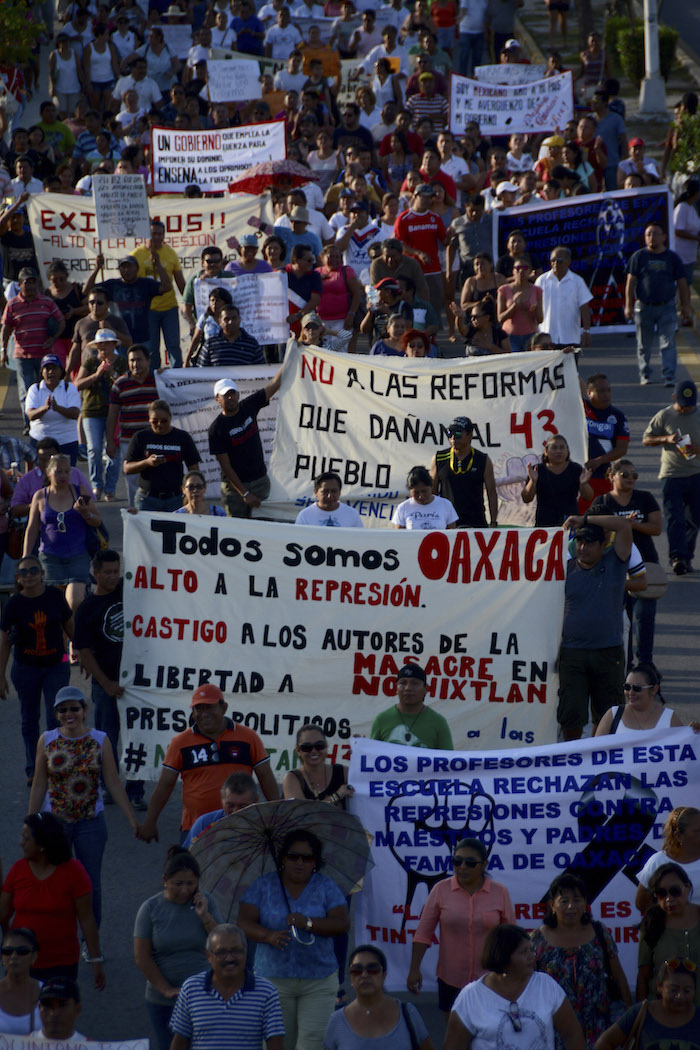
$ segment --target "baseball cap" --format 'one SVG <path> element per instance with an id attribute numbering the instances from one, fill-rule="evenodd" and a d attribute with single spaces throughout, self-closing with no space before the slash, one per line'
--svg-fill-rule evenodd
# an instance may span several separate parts
<path id="1" fill-rule="evenodd" d="M 697 402 L 697 389 L 696 384 L 688 380 L 677 383 L 673 392 L 673 398 L 680 407 L 696 406 Z"/>
<path id="2" fill-rule="evenodd" d="M 38 279 L 38 274 L 33 268 L 29 267 L 23 267 L 19 272 L 17 280 L 21 282 L 28 279 Z"/>
<path id="3" fill-rule="evenodd" d="M 301 325 L 302 328 L 308 327 L 314 325 L 321 327 L 323 323 L 319 315 L 314 311 L 312 311 L 303 318 Z"/>
<path id="4" fill-rule="evenodd" d="M 86 704 L 85 698 L 80 689 L 74 686 L 65 686 L 58 690 L 56 694 L 53 707 L 55 707 L 62 703 L 70 701 L 78 701 L 84 705 Z"/>
<path id="5" fill-rule="evenodd" d="M 216 704 L 224 700 L 224 694 L 218 687 L 210 683 L 206 683 L 195 690 L 192 696 L 191 707 L 202 704 Z"/>
<path id="6" fill-rule="evenodd" d="M 605 530 L 599 525 L 590 523 L 586 523 L 578 528 L 575 533 L 575 539 L 603 543 L 605 539 Z"/>
<path id="7" fill-rule="evenodd" d="M 398 282 L 390 277 L 385 277 L 379 281 L 374 285 L 375 289 L 379 290 L 383 288 L 398 292 L 400 289 Z"/>
<path id="8" fill-rule="evenodd" d="M 511 38 L 504 43 L 503 50 L 509 50 L 522 47 L 517 39 Z"/>
<path id="9" fill-rule="evenodd" d="M 57 365 L 63 369 L 63 363 L 58 355 L 50 353 L 43 356 L 41 360 L 40 368 L 43 370 L 44 367 L 48 365 Z"/>
<path id="10" fill-rule="evenodd" d="M 564 138 L 562 136 L 554 134 L 554 135 L 549 136 L 543 140 L 542 145 L 549 146 L 564 146 L 565 142 Z"/>
<path id="11" fill-rule="evenodd" d="M 518 188 L 515 184 L 509 181 L 503 181 L 497 185 L 496 190 L 496 196 L 500 196 L 501 193 L 506 192 L 510 192 L 512 193 L 517 192 Z"/>
<path id="12" fill-rule="evenodd" d="M 434 196 L 434 190 L 432 186 L 426 183 L 420 183 L 416 188 L 414 192 L 417 195 Z"/>
<path id="13" fill-rule="evenodd" d="M 417 679 L 425 683 L 427 680 L 426 672 L 419 664 L 411 663 L 403 666 L 399 671 L 397 675 L 397 681 L 403 679 Z"/>
<path id="14" fill-rule="evenodd" d="M 222 395 L 230 391 L 238 391 L 238 387 L 234 381 L 230 379 L 221 379 L 216 382 L 214 388 L 214 395 L 217 396 Z"/>
<path id="15" fill-rule="evenodd" d="M 246 234 L 240 238 L 239 244 L 243 247 L 248 246 L 252 246 L 257 247 L 258 243 L 256 235 L 252 234 Z"/>
<path id="16" fill-rule="evenodd" d="M 629 144 L 628 144 L 630 148 L 635 147 L 644 147 L 645 143 L 643 139 L 639 137 L 636 137 L 629 140 Z"/>
<path id="17" fill-rule="evenodd" d="M 369 211 L 369 206 L 367 202 L 360 200 L 356 200 L 350 207 L 349 211 L 355 211 L 360 210 Z"/>
<path id="18" fill-rule="evenodd" d="M 472 421 L 467 417 L 456 417 L 450 424 L 448 428 L 448 432 L 457 431 L 462 431 L 471 432 L 473 429 Z"/>
<path id="19" fill-rule="evenodd" d="M 39 993 L 39 1002 L 43 1002 L 51 999 L 73 999 L 77 1002 L 80 1002 L 80 991 L 77 982 L 72 978 L 65 976 L 59 976 L 47 980 L 42 986 Z"/>
<path id="20" fill-rule="evenodd" d="M 120 267 L 125 264 L 132 264 L 138 266 L 138 261 L 132 255 L 127 255 L 119 259 L 118 266 Z"/>
<path id="21" fill-rule="evenodd" d="M 434 74 L 429 71 L 424 71 L 418 76 L 419 81 L 422 80 L 435 80 Z"/>
<path id="22" fill-rule="evenodd" d="M 307 209 L 296 205 L 289 214 L 290 221 L 295 221 L 309 223 L 310 219 L 309 213 Z"/>

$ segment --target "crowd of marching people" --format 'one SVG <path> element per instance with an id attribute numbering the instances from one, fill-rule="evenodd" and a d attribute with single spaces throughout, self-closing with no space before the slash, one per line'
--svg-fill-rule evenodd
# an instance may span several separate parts
<path id="1" fill-rule="evenodd" d="M 333 352 L 397 358 L 471 357 L 537 351 L 577 353 L 590 345 L 593 297 L 563 242 L 540 258 L 517 227 L 496 259 L 491 248 L 495 212 L 607 190 L 664 185 L 684 116 L 696 114 L 698 97 L 689 91 L 678 105 L 660 166 L 625 128 L 625 109 L 598 34 L 590 34 L 578 58 L 575 119 L 553 133 L 489 138 L 474 120 L 454 135 L 449 122 L 449 72 L 470 76 L 481 63 L 529 64 L 515 36 L 518 0 L 262 2 L 228 0 L 62 0 L 44 5 L 49 58 L 0 69 L 5 85 L 1 154 L 2 365 L 14 364 L 24 434 L 0 436 L 0 555 L 17 562 L 13 589 L 0 620 L 0 699 L 18 696 L 28 801 L 21 831 L 21 857 L 6 870 L 0 894 L 0 1033 L 61 1042 L 81 1040 L 79 962 L 90 966 L 95 990 L 106 988 L 110 933 L 102 927 L 102 866 L 108 835 L 106 807 L 117 806 L 138 841 L 158 843 L 158 819 L 182 786 L 181 842 L 169 848 L 151 895 L 129 914 L 155 1050 L 208 1050 L 230 1044 L 245 1050 L 432 1050 L 420 1005 L 424 956 L 438 936 L 437 999 L 446 1021 L 445 1050 L 615 1050 L 700 1048 L 700 808 L 680 805 L 665 820 L 663 846 L 638 874 L 639 949 L 636 982 L 628 984 L 609 928 L 592 918 L 586 879 L 565 873 L 552 880 L 537 929 L 519 927 L 508 889 L 488 875 L 489 850 L 477 836 L 453 842 L 450 873 L 431 889 L 418 921 L 404 982 L 414 1001 L 405 1003 L 386 993 L 387 958 L 376 944 L 348 945 L 350 890 L 327 829 L 332 815 L 347 814 L 354 790 L 319 726 L 305 723 L 296 734 L 295 765 L 278 784 L 261 737 L 227 716 L 227 696 L 211 683 L 193 691 L 188 723 L 172 737 L 150 798 L 144 782 L 119 775 L 120 669 L 124 626 L 120 542 L 105 530 L 105 505 L 126 494 L 130 511 L 245 518 L 264 513 L 270 487 L 257 417 L 280 390 L 283 365 L 251 395 L 225 374 L 212 387 L 217 413 L 208 431 L 208 448 L 221 470 L 220 499 L 208 493 L 200 452 L 156 387 L 162 368 L 282 365 L 286 344 L 261 345 L 247 330 L 229 278 L 280 271 L 287 277 L 289 338 Z M 677 373 L 676 329 L 691 322 L 690 295 L 700 233 L 700 182 L 674 179 L 676 252 L 669 249 L 667 228 L 651 221 L 625 267 L 624 312 L 636 335 L 636 379 L 651 385 L 657 336 L 665 404 L 649 419 L 642 441 L 660 452 L 659 493 L 638 489 L 627 421 L 602 371 L 580 377 L 589 446 L 585 463 L 573 462 L 565 432 L 551 435 L 520 481 L 522 506 L 534 504 L 534 525 L 570 529 L 557 719 L 562 740 L 577 740 L 591 720 L 595 735 L 625 738 L 685 724 L 665 702 L 654 652 L 656 602 L 669 582 L 654 545 L 665 516 L 672 574 L 691 574 L 700 516 L 700 429 L 696 384 Z M 25 207 L 36 194 L 91 197 L 93 175 L 141 174 L 151 196 L 151 129 L 216 130 L 273 120 L 284 124 L 288 160 L 268 183 L 274 222 L 207 247 L 189 279 L 160 219 L 152 219 L 149 242 L 109 260 L 100 252 L 85 280 L 57 259 L 43 273 Z M 443 448 L 430 448 L 410 472 L 391 525 L 408 530 L 498 528 L 498 479 L 468 415 L 454 414 Z M 409 661 L 396 674 L 396 703 L 376 715 L 370 736 L 400 746 L 452 750 L 451 726 L 427 703 L 428 675 Z M 268 806 L 281 822 L 264 868 L 249 868 L 233 915 L 225 895 L 200 887 L 208 845 L 220 834 L 235 840 Z M 297 525 L 362 528 L 366 521 L 342 497 L 342 478 L 331 469 L 318 475 Z M 250 99 L 210 102 L 206 63 L 230 51 L 260 61 L 260 87 Z M 551 37 L 566 46 L 566 1 L 547 0 Z M 196 308 L 195 279 L 218 279 L 203 311 Z M 551 50 L 545 76 L 563 72 L 562 56 Z M 22 118 L 38 92 L 40 120 L 31 125 Z M 70 684 L 73 665 L 84 671 L 88 686 Z M 350 79 L 340 83 L 343 60 L 354 62 Z M 183 196 L 199 199 L 203 189 L 190 183 Z"/>

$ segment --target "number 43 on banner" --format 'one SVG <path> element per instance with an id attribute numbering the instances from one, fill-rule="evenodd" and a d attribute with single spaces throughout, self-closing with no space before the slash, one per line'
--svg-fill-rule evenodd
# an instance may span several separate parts
<path id="1" fill-rule="evenodd" d="M 533 448 L 532 433 L 532 414 L 529 410 L 523 413 L 522 423 L 517 422 L 517 413 L 511 413 L 510 420 L 510 433 L 514 435 L 519 434 L 523 434 L 525 438 L 525 442 L 528 449 Z M 549 409 L 544 409 L 536 414 L 536 419 L 541 421 L 542 430 L 553 435 L 559 434 L 555 422 L 555 413 Z"/>

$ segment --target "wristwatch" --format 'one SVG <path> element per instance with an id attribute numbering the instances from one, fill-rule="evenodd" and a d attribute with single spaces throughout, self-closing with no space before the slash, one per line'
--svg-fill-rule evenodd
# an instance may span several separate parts
<path id="1" fill-rule="evenodd" d="M 312 930 L 312 921 L 311 917 L 307 917 L 306 922 L 306 929 L 310 931 Z"/>

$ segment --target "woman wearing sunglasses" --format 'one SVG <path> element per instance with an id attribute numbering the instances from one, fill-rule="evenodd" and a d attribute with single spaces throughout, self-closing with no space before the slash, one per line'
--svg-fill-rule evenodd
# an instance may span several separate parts
<path id="1" fill-rule="evenodd" d="M 666 959 L 660 967 L 656 979 L 657 998 L 652 1002 L 645 1001 L 629 1010 L 596 1041 L 594 1050 L 614 1050 L 618 1047 L 632 1046 L 637 1050 L 657 1050 L 661 1047 L 671 1047 L 675 1050 L 696 1050 L 699 1042 L 700 1022 L 700 1007 L 696 1006 L 697 972 L 696 965 L 692 960 L 681 958 Z"/>
<path id="2" fill-rule="evenodd" d="M 343 894 L 332 880 L 319 873 L 323 863 L 321 842 L 313 832 L 300 830 L 286 835 L 279 850 L 277 872 L 260 876 L 245 892 L 240 903 L 238 923 L 248 938 L 257 943 L 254 966 L 255 973 L 270 980 L 279 993 L 285 1027 L 284 1050 L 322 1050 L 324 1029 L 334 1008 L 338 984 L 337 965 L 332 938 L 349 930 L 349 917 Z"/>
<path id="3" fill-rule="evenodd" d="M 676 712 L 666 706 L 660 691 L 660 676 L 652 665 L 640 664 L 628 671 L 623 688 L 625 695 L 625 704 L 608 710 L 599 722 L 595 736 L 614 735 L 634 737 L 637 733 L 654 729 L 682 726 L 685 724 Z M 700 723 L 692 721 L 691 726 L 696 732 L 700 731 Z"/>
<path id="4" fill-rule="evenodd" d="M 101 866 L 107 838 L 107 830 L 100 779 L 104 779 L 105 786 L 135 832 L 138 825 L 119 775 L 113 751 L 106 733 L 86 726 L 87 702 L 79 689 L 69 685 L 57 691 L 54 708 L 59 728 L 47 730 L 38 741 L 34 778 L 29 801 L 30 812 L 50 811 L 61 819 L 76 856 L 88 873 L 93 887 L 93 909 L 98 926 L 101 919 Z"/>
<path id="5" fill-rule="evenodd" d="M 0 1031 L 4 1034 L 16 1034 L 27 1035 L 41 1027 L 38 1006 L 39 982 L 30 976 L 30 970 L 37 958 L 37 940 L 32 930 L 22 927 L 8 930 L 3 939 L 0 951 L 5 974 L 0 983 Z"/>
<path id="6" fill-rule="evenodd" d="M 175 513 L 182 514 L 186 513 L 191 514 L 215 516 L 225 516 L 225 509 L 219 505 L 208 503 L 206 496 L 206 481 L 203 474 L 197 470 L 192 470 L 185 475 L 182 485 L 182 492 L 183 506 L 177 509 Z"/>
<path id="7" fill-rule="evenodd" d="M 487 974 L 460 990 L 449 1016 L 443 1050 L 490 1050 L 514 1046 L 539 1050 L 554 1050 L 556 1031 L 566 1050 L 586 1050 L 584 1036 L 573 1009 L 562 988 L 551 976 L 535 971 L 535 954 L 526 931 L 514 925 L 504 924 L 491 929 L 485 941 L 481 962 Z"/>
<path id="8" fill-rule="evenodd" d="M 607 927 L 592 920 L 586 885 L 581 878 L 570 874 L 563 874 L 554 878 L 547 895 L 547 907 L 542 926 L 531 934 L 531 942 L 535 952 L 537 970 L 550 975 L 562 986 L 583 1030 L 587 1046 L 591 1046 L 611 1024 L 613 1002 L 624 1001 L 626 1008 L 631 1007 L 633 1002 L 627 981 L 619 961 L 615 943 Z M 609 975 L 617 985 L 617 992 L 611 996 L 608 985 Z"/>
<path id="9" fill-rule="evenodd" d="M 465 838 L 457 843 L 452 860 L 454 875 L 433 887 L 425 903 L 413 941 L 411 964 L 406 983 L 410 992 L 417 993 L 422 987 L 421 961 L 433 941 L 436 928 L 440 926 L 437 969 L 439 1008 L 448 1014 L 460 989 L 485 973 L 480 959 L 487 933 L 497 925 L 514 922 L 514 913 L 510 895 L 505 887 L 486 876 L 488 853 L 483 843 L 476 838 Z"/>
<path id="10" fill-rule="evenodd" d="M 513 264 L 513 281 L 500 286 L 497 292 L 497 318 L 509 338 L 512 352 L 519 352 L 526 349 L 529 340 L 543 320 L 542 290 L 530 282 L 532 267 L 528 257 L 521 255 L 515 258 Z"/>
<path id="11" fill-rule="evenodd" d="M 638 1001 L 658 999 L 658 990 L 652 978 L 666 959 L 678 957 L 690 960 L 695 967 L 700 961 L 700 906 L 691 902 L 692 883 L 683 868 L 673 863 L 667 863 L 658 868 L 651 880 L 650 887 L 653 903 L 643 917 L 640 929 L 636 997 Z M 696 1005 L 700 1005 L 700 990 L 696 986 L 694 996 Z"/>
<path id="12" fill-rule="evenodd" d="M 662 582 L 665 590 L 666 572 L 660 565 L 653 537 L 662 534 L 662 514 L 658 503 L 651 492 L 635 488 L 638 474 L 632 461 L 626 458 L 615 462 L 608 467 L 607 475 L 612 485 L 611 491 L 596 498 L 588 513 L 615 514 L 626 517 L 632 526 L 634 541 L 645 563 L 648 587 L 646 591 L 627 594 L 626 603 L 632 625 L 634 649 L 638 663 L 652 664 L 657 599 L 651 597 L 650 585 Z"/>
<path id="13" fill-rule="evenodd" d="M 700 809 L 688 806 L 680 806 L 672 810 L 664 824 L 662 849 L 653 855 L 638 874 L 639 883 L 635 899 L 636 906 L 643 915 L 652 902 L 650 891 L 651 879 L 657 869 L 671 860 L 682 868 L 696 889 L 691 894 L 691 900 L 700 905 Z"/>
<path id="14" fill-rule="evenodd" d="M 296 740 L 296 752 L 301 767 L 290 771 L 284 776 L 282 786 L 284 799 L 298 798 L 315 799 L 346 809 L 346 799 L 354 794 L 354 789 L 347 782 L 347 766 L 329 761 L 327 740 L 321 729 L 313 724 L 307 723 L 298 730 Z"/>
<path id="15" fill-rule="evenodd" d="M 348 968 L 355 996 L 353 1002 L 341 1010 L 335 1011 L 328 1024 L 323 1041 L 324 1050 L 371 1050 L 375 1047 L 390 1047 L 394 1050 L 432 1050 L 433 1046 L 422 1018 L 414 1005 L 402 1003 L 384 992 L 387 969 L 387 961 L 383 952 L 375 946 L 367 944 L 356 947 L 351 956 Z"/>

